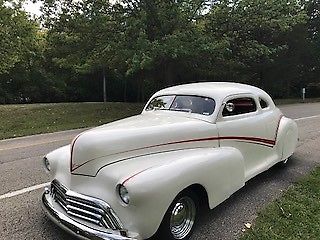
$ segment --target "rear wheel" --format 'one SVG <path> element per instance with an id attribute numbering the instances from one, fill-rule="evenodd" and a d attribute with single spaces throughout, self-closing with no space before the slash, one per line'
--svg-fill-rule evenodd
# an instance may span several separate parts
<path id="1" fill-rule="evenodd" d="M 198 218 L 199 206 L 199 201 L 197 196 L 193 192 L 189 191 L 185 191 L 178 195 L 171 205 L 167 211 L 158 231 L 156 239 L 179 240 L 185 240 L 189 239 L 192 234 L 193 230 Z"/>

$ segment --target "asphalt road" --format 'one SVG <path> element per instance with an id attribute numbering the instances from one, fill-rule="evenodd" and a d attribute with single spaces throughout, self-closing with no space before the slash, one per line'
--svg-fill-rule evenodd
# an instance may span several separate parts
<path id="1" fill-rule="evenodd" d="M 41 160 L 42 156 L 52 150 L 69 143 L 81 130 L 73 130 L 59 133 L 40 135 L 1 141 L 0 143 L 0 239 L 12 240 L 17 239 L 73 239 L 49 221 L 44 215 L 40 206 L 40 198 L 43 190 L 41 185 L 49 181 L 48 176 L 43 172 Z M 254 220 L 258 211 L 263 208 L 271 201 L 280 196 L 289 186 L 311 170 L 320 163 L 320 102 L 311 104 L 301 104 L 282 106 L 281 109 L 286 116 L 296 119 L 299 126 L 300 136 L 299 147 L 286 168 L 282 169 L 275 167 L 249 181 L 245 186 L 226 201 L 216 208 L 203 216 L 194 234 L 193 240 L 214 239 L 237 239 L 241 234 L 245 224 Z"/>

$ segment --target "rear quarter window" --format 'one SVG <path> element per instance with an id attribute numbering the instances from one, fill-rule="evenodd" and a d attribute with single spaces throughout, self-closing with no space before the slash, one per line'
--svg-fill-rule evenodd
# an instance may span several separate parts
<path id="1" fill-rule="evenodd" d="M 261 108 L 264 109 L 269 107 L 269 105 L 267 101 L 265 99 L 261 98 L 259 100 Z"/>

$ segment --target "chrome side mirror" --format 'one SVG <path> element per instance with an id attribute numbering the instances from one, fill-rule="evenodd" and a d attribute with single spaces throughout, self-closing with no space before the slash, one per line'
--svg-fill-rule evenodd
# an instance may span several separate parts
<path id="1" fill-rule="evenodd" d="M 225 106 L 227 111 L 231 113 L 232 112 L 234 111 L 235 107 L 234 103 L 228 102 L 230 103 L 225 104 L 227 105 Z"/>

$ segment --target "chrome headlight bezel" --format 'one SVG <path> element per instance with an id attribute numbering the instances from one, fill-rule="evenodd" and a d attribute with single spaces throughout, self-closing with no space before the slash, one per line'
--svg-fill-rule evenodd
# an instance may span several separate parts
<path id="1" fill-rule="evenodd" d="M 46 172 L 50 172 L 51 170 L 50 162 L 49 161 L 47 157 L 45 155 L 43 158 L 43 162 L 42 160 L 44 168 Z"/>
<path id="2" fill-rule="evenodd" d="M 128 189 L 122 184 L 119 184 L 117 188 L 117 190 L 119 197 L 121 200 L 123 204 L 128 205 L 129 205 L 130 201 L 130 197 Z"/>

